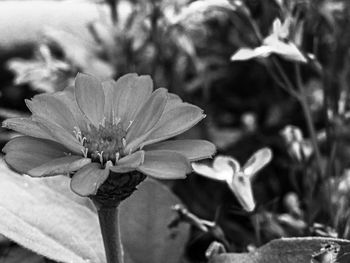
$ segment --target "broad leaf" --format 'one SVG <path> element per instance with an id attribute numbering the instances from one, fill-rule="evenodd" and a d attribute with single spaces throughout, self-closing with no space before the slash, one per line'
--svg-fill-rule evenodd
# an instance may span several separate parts
<path id="1" fill-rule="evenodd" d="M 19 244 L 41 255 L 60 262 L 69 262 L 82 263 L 93 262 L 100 263 L 105 262 L 104 257 L 102 241 L 97 218 L 95 212 L 73 199 L 68 187 L 69 178 L 61 177 L 61 182 L 57 181 L 58 178 L 36 179 L 25 176 L 21 176 L 11 171 L 5 166 L 3 162 L 0 162 L 0 233 Z M 53 185 L 58 189 L 67 188 L 67 195 L 50 187 L 44 182 L 53 179 L 56 181 Z"/>
<path id="2" fill-rule="evenodd" d="M 284 238 L 272 241 L 253 252 L 249 253 L 232 253 L 215 256 L 210 260 L 210 263 L 283 263 L 310 263 L 313 255 L 320 251 L 323 245 L 331 244 L 333 242 L 341 246 L 337 262 L 342 263 L 349 262 L 350 258 L 347 254 L 349 250 L 350 241 L 341 239 L 313 237 L 307 237 L 303 238 Z"/>
<path id="3" fill-rule="evenodd" d="M 128 249 L 131 258 L 134 262 L 139 263 L 149 262 L 156 263 L 176 263 L 180 262 L 188 236 L 188 226 L 183 224 L 175 229 L 169 229 L 168 225 L 174 218 L 176 214 L 169 208 L 181 201 L 176 197 L 164 186 L 153 180 L 149 179 L 140 185 L 139 190 L 134 193 L 130 198 L 125 201 L 121 208 L 121 221 L 122 239 L 126 248 Z"/>
<path id="4" fill-rule="evenodd" d="M 0 253 L 0 262 L 5 263 L 17 263 L 21 262 L 30 263 L 46 263 L 46 261 L 43 257 L 28 250 L 24 248 L 17 246 L 13 247 L 13 246 L 10 247 L 2 250 L 2 253 Z"/>

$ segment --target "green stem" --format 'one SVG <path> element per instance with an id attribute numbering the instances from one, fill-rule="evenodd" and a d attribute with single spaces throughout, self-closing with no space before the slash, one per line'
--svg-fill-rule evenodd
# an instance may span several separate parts
<path id="1" fill-rule="evenodd" d="M 260 220 L 259 215 L 256 213 L 252 215 L 252 219 L 254 228 L 255 236 L 257 244 L 256 244 L 257 246 L 261 246 L 262 242 L 261 241 L 261 235 Z"/>
<path id="2" fill-rule="evenodd" d="M 306 123 L 310 134 L 311 140 L 311 142 L 315 151 L 316 160 L 318 165 L 320 176 L 322 176 L 322 161 L 320 152 L 317 140 L 317 136 L 314 125 L 310 109 L 307 103 L 305 89 L 301 79 L 300 65 L 296 64 L 295 67 L 297 84 L 300 94 L 300 102 L 306 119 Z"/>
<path id="3" fill-rule="evenodd" d="M 119 211 L 118 206 L 114 207 L 98 207 L 98 213 L 100 225 L 101 230 L 103 238 L 106 255 L 107 263 L 124 263 L 124 258 L 123 247 L 121 241 L 119 222 Z"/>

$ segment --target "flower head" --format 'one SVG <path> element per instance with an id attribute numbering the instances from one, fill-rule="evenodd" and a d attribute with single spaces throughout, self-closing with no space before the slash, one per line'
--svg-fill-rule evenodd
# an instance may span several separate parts
<path id="1" fill-rule="evenodd" d="M 102 184 L 109 178 L 120 177 L 120 174 L 141 174 L 163 179 L 183 178 L 192 170 L 189 162 L 209 157 L 214 154 L 215 148 L 212 143 L 202 140 L 178 140 L 164 141 L 189 129 L 205 117 L 200 108 L 182 101 L 177 95 L 169 93 L 166 89 L 160 88 L 154 91 L 151 78 L 147 76 L 139 76 L 135 74 L 127 74 L 115 81 L 111 80 L 103 82 L 89 75 L 79 73 L 76 78 L 74 87 L 68 87 L 64 91 L 51 94 L 38 95 L 26 102 L 33 116 L 27 118 L 14 118 L 4 121 L 3 126 L 12 129 L 25 135 L 13 139 L 4 146 L 5 160 L 14 170 L 34 177 L 51 176 L 62 174 L 72 174 L 71 189 L 81 196 L 88 196 L 95 195 Z"/>
<path id="2" fill-rule="evenodd" d="M 270 35 L 263 39 L 262 44 L 254 49 L 250 48 L 240 48 L 236 53 L 231 56 L 231 61 L 241 61 L 253 59 L 258 58 L 265 58 L 273 54 L 277 55 L 286 59 L 290 61 L 295 62 L 305 63 L 308 61 L 303 54 L 299 49 L 296 44 L 289 40 L 290 36 L 290 32 L 291 18 L 287 18 L 282 25 L 281 21 L 279 19 L 275 19 L 273 23 L 272 31 Z"/>
<path id="3" fill-rule="evenodd" d="M 241 167 L 238 161 L 231 157 L 227 156 L 218 156 L 214 159 L 213 166 L 211 167 L 204 164 L 195 163 L 191 164 L 195 172 L 211 179 L 222 181 L 226 181 L 231 190 L 245 210 L 249 212 L 253 211 L 255 208 L 255 202 L 254 200 L 251 182 L 254 176 L 261 169 L 271 161 L 272 157 L 272 151 L 268 148 L 263 148 L 253 154 L 251 158 L 247 161 L 243 167 Z"/>
<path id="4" fill-rule="evenodd" d="M 297 127 L 292 125 L 287 125 L 280 133 L 284 140 L 287 146 L 287 150 L 289 154 L 295 161 L 300 162 L 304 162 L 308 160 L 310 160 L 309 159 L 313 153 L 313 149 L 312 144 L 309 140 L 305 139 L 302 132 L 300 128 Z"/>

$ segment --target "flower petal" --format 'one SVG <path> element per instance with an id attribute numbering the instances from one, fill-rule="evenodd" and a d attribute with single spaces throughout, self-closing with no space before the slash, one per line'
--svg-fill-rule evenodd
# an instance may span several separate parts
<path id="1" fill-rule="evenodd" d="M 90 163 L 91 163 L 91 159 L 85 158 L 80 157 L 82 156 L 74 156 L 70 155 L 65 157 L 57 158 L 45 163 L 28 171 L 28 175 L 35 177 L 50 176 L 71 173 L 69 172 L 74 172 L 78 170 L 84 166 Z"/>
<path id="2" fill-rule="evenodd" d="M 305 57 L 295 44 L 291 43 L 286 43 L 282 41 L 279 40 L 276 36 L 272 35 L 264 39 L 264 43 L 267 47 L 271 48 L 271 52 L 281 56 L 288 60 L 293 61 L 305 63 L 308 61 Z"/>
<path id="3" fill-rule="evenodd" d="M 182 99 L 177 95 L 172 93 L 168 93 L 168 98 L 166 106 L 164 110 L 164 112 L 167 112 L 169 110 L 173 109 L 173 108 L 178 106 L 182 103 Z"/>
<path id="4" fill-rule="evenodd" d="M 52 94 L 54 96 L 68 107 L 72 113 L 78 126 L 81 130 L 86 130 L 89 124 L 91 123 L 88 118 L 84 115 L 79 107 L 75 98 L 74 90 L 74 86 L 68 86 L 68 87 L 63 90 L 63 91 Z"/>
<path id="5" fill-rule="evenodd" d="M 272 151 L 268 148 L 263 148 L 254 153 L 251 157 L 245 164 L 242 169 L 242 170 L 246 176 L 251 179 L 255 174 L 271 161 L 272 157 Z"/>
<path id="6" fill-rule="evenodd" d="M 109 168 L 101 169 L 100 163 L 90 163 L 79 170 L 72 178 L 70 186 L 73 192 L 81 196 L 88 196 L 97 194 L 98 189 L 105 181 L 109 175 Z"/>
<path id="7" fill-rule="evenodd" d="M 145 152 L 143 151 L 138 151 L 130 155 L 128 155 L 124 157 L 118 161 L 116 166 L 114 166 L 110 167 L 110 170 L 117 173 L 122 173 L 129 172 L 136 169 L 138 167 L 143 164 L 144 160 Z"/>
<path id="8" fill-rule="evenodd" d="M 56 124 L 64 128 L 68 131 L 72 132 L 77 123 L 74 118 L 72 113 L 68 107 L 61 101 L 56 98 L 50 94 L 43 94 L 35 96 L 32 100 L 25 100 L 28 107 L 33 114 Z"/>
<path id="9" fill-rule="evenodd" d="M 72 152 L 77 154 L 81 154 L 82 152 L 83 147 L 78 141 L 72 133 L 70 133 L 65 129 L 51 122 L 36 116 L 33 116 L 33 120 L 37 122 L 39 126 L 48 131 L 56 141 L 63 145 L 67 148 Z"/>
<path id="10" fill-rule="evenodd" d="M 233 176 L 231 180 L 227 181 L 228 184 L 231 190 L 234 194 L 244 209 L 249 212 L 253 211 L 255 208 L 255 203 L 253 195 L 252 187 L 251 182 L 243 173 L 238 173 Z"/>
<path id="11" fill-rule="evenodd" d="M 152 93 L 153 89 L 153 84 L 152 79 L 148 76 L 139 76 L 133 73 L 134 74 L 127 74 L 118 79 L 114 84 L 112 96 L 114 98 L 112 110 L 117 117 L 121 118 L 122 122 L 128 126 L 130 121 L 134 120 L 137 114 L 147 100 L 148 100 Z"/>
<path id="12" fill-rule="evenodd" d="M 144 105 L 140 110 L 130 128 L 126 136 L 127 145 L 125 149 L 127 152 L 138 147 L 148 135 L 147 135 L 156 124 L 157 124 L 161 117 L 165 107 L 167 101 L 168 95 L 166 89 L 160 88 L 155 91 Z"/>
<path id="13" fill-rule="evenodd" d="M 175 136 L 184 132 L 192 127 L 205 117 L 202 110 L 198 107 L 187 103 L 183 103 L 176 108 L 171 109 L 163 114 L 160 120 L 157 124 L 152 130 L 147 138 L 141 145 L 141 147 L 157 142 L 162 141 Z"/>
<path id="14" fill-rule="evenodd" d="M 7 164 L 16 171 L 21 173 L 25 173 L 29 171 L 29 170 L 53 159 L 65 156 L 65 154 L 68 150 L 61 145 L 55 142 L 26 136 L 20 136 L 22 137 L 17 137 L 8 142 L 2 150 L 6 154 L 4 158 Z"/>
<path id="15" fill-rule="evenodd" d="M 108 121 L 113 122 L 113 118 L 116 118 L 114 110 L 114 105 L 115 97 L 114 92 L 116 92 L 116 82 L 113 80 L 109 80 L 102 82 L 102 85 L 104 93 L 105 99 L 104 112 L 104 116 Z"/>
<path id="16" fill-rule="evenodd" d="M 213 168 L 218 171 L 227 171 L 231 170 L 231 177 L 232 175 L 232 174 L 240 172 L 241 168 L 239 162 L 233 158 L 229 156 L 223 156 L 219 155 L 221 156 L 216 156 L 213 163 Z"/>
<path id="17" fill-rule="evenodd" d="M 6 120 L 2 123 L 2 127 L 4 127 L 8 129 L 11 129 L 22 134 L 37 138 L 48 139 L 53 139 L 51 135 L 46 130 L 41 128 L 37 123 L 30 118 L 11 118 Z"/>
<path id="18" fill-rule="evenodd" d="M 261 46 L 254 49 L 250 48 L 242 48 L 238 50 L 235 54 L 231 56 L 231 60 L 234 61 L 243 61 L 261 57 L 265 57 L 269 56 L 272 52 L 271 48 L 267 46 Z"/>
<path id="19" fill-rule="evenodd" d="M 81 110 L 92 123 L 97 127 L 102 120 L 104 113 L 105 98 L 102 86 L 100 81 L 96 78 L 92 76 L 86 74 L 78 73 L 78 74 L 75 80 L 75 97 L 78 105 Z"/>
<path id="20" fill-rule="evenodd" d="M 229 180 L 232 176 L 232 170 L 219 170 L 219 171 L 205 164 L 197 163 L 192 163 L 192 167 L 194 171 L 195 172 L 200 175 L 201 175 L 210 179 L 221 181 L 225 181 Z"/>
<path id="21" fill-rule="evenodd" d="M 216 149 L 215 145 L 207 141 L 203 140 L 170 140 L 172 141 L 167 141 L 149 145 L 144 148 L 145 151 L 152 150 L 167 150 L 176 152 L 181 154 L 188 158 L 191 161 L 195 161 L 203 159 L 212 157 L 216 153 Z"/>
<path id="22" fill-rule="evenodd" d="M 174 179 L 185 178 L 187 173 L 191 173 L 191 167 L 189 162 L 186 157 L 180 154 L 175 152 L 159 150 L 160 151 L 149 151 L 145 153 L 145 158 L 144 162 L 137 170 L 147 175 L 160 179 Z"/>

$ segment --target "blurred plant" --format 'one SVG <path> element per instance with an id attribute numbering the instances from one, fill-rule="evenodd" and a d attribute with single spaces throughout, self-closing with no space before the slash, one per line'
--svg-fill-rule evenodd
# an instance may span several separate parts
<path id="1" fill-rule="evenodd" d="M 16 76 L 13 82 L 17 85 L 24 84 L 30 84 L 33 89 L 42 92 L 52 93 L 53 92 L 63 90 L 67 86 L 71 84 L 72 79 L 70 78 L 71 68 L 67 63 L 61 60 L 54 58 L 48 46 L 43 44 L 39 46 L 39 47 L 34 58 L 30 60 L 18 59 L 14 59 L 10 60 L 7 64 L 8 68 L 15 73 Z"/>

